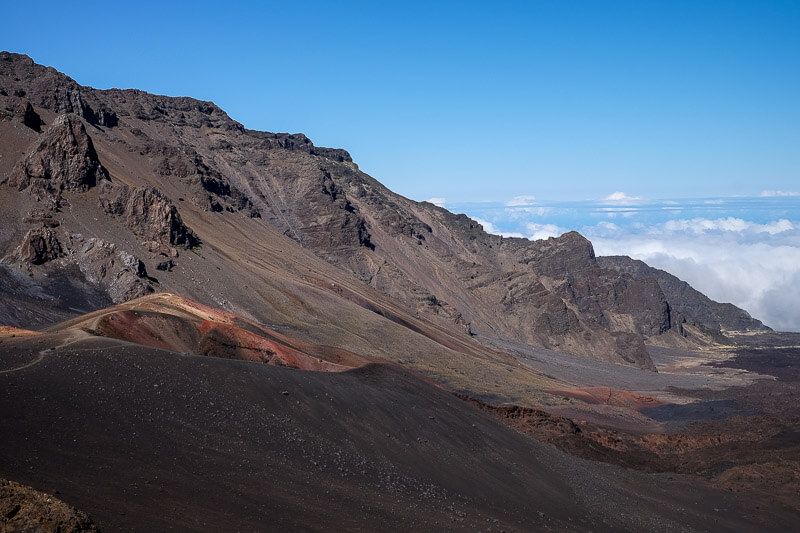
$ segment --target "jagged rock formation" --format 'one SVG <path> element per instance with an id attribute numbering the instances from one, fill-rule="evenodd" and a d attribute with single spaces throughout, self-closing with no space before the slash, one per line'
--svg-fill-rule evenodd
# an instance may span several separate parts
<path id="1" fill-rule="evenodd" d="M 599 263 L 605 268 L 631 275 L 637 279 L 656 280 L 661 290 L 665 295 L 678 322 L 685 321 L 698 325 L 709 331 L 717 332 L 721 330 L 736 331 L 770 331 L 770 329 L 758 320 L 752 317 L 745 311 L 729 303 L 720 303 L 712 300 L 693 288 L 686 282 L 662 270 L 651 267 L 641 261 L 625 256 L 598 257 Z"/>
<path id="2" fill-rule="evenodd" d="M 37 132 L 39 132 L 43 123 L 41 118 L 36 112 L 30 102 L 25 98 L 14 96 L 9 97 L 6 90 L 0 93 L 0 116 L 22 124 Z"/>
<path id="3" fill-rule="evenodd" d="M 32 229 L 25 235 L 19 249 L 19 258 L 24 262 L 33 265 L 39 265 L 58 258 L 63 254 L 63 250 L 56 234 L 52 229 L 45 227 Z"/>
<path id="4" fill-rule="evenodd" d="M 108 214 L 123 217 L 127 226 L 137 235 L 146 239 L 154 250 L 159 249 L 163 246 L 178 246 L 186 248 L 190 248 L 199 244 L 199 240 L 193 232 L 184 224 L 178 211 L 174 204 L 157 189 L 150 187 L 139 187 L 132 189 L 126 185 L 110 184 L 105 185 L 101 200 L 101 205 Z"/>
<path id="5" fill-rule="evenodd" d="M 302 134 L 269 133 L 247 130 L 211 102 L 151 95 L 137 90 L 94 90 L 16 54 L 0 55 L 0 88 L 8 94 L 22 93 L 45 122 L 62 112 L 77 113 L 55 120 L 36 141 L 36 149 L 19 163 L 13 182 L 19 185 L 38 183 L 57 191 L 84 190 L 101 181 L 104 185 L 71 201 L 82 202 L 81 210 L 72 209 L 68 232 L 84 234 L 90 227 L 95 237 L 143 260 L 160 273 L 161 285 L 195 298 L 243 308 L 255 315 L 293 303 L 291 313 L 311 313 L 299 321 L 312 337 L 328 322 L 348 323 L 334 333 L 359 343 L 364 335 L 349 336 L 363 321 L 326 308 L 353 305 L 432 339 L 445 332 L 479 352 L 509 342 L 543 347 L 653 369 L 644 342 L 681 327 L 662 285 L 654 279 L 604 267 L 596 258 L 590 242 L 575 232 L 541 242 L 488 235 L 477 222 L 424 202 L 415 202 L 394 193 L 360 170 L 346 151 L 317 147 Z M 192 248 L 202 239 L 204 252 L 189 264 L 164 262 L 179 248 Z M 312 283 L 326 288 L 312 303 L 296 296 L 295 288 Z M 245 289 L 238 281 L 255 276 L 261 281 Z M 293 256 L 268 256 L 268 250 L 290 250 Z M 337 282 L 311 282 L 313 272 L 322 279 L 335 278 Z M 270 282 L 275 297 L 258 288 Z M 58 166 L 54 154 L 71 154 Z M 81 121 L 92 125 L 90 139 Z M 16 129 L 3 135 L 22 137 Z"/>
<path id="6" fill-rule="evenodd" d="M 82 117 L 91 124 L 100 126 L 113 127 L 117 122 L 116 114 L 90 94 L 86 94 L 80 85 L 52 68 L 37 66 L 29 57 L 12 54 L 4 54 L 0 61 L 5 63 L 0 68 L 0 75 L 13 75 L 13 87 L 3 88 L 7 95 L 12 94 L 17 97 L 27 97 L 34 106 L 51 110 L 57 114 L 72 113 Z M 19 69 L 20 65 L 28 68 Z"/>
<path id="7" fill-rule="evenodd" d="M 96 238 L 85 239 L 80 235 L 71 235 L 71 246 L 75 251 L 72 258 L 88 281 L 106 288 L 106 292 L 114 303 L 120 303 L 155 292 L 155 281 L 149 277 L 144 263 L 132 254 L 123 250 L 119 250 L 116 245 Z"/>
<path id="8" fill-rule="evenodd" d="M 60 207 L 63 191 L 84 191 L 96 185 L 99 181 L 108 179 L 108 173 L 99 162 L 96 150 L 82 122 L 75 115 L 60 115 L 38 140 L 27 155 L 18 163 L 12 171 L 8 184 L 21 190 L 28 190 L 38 201 L 45 201 L 49 206 Z"/>
<path id="9" fill-rule="evenodd" d="M 156 158 L 152 169 L 160 176 L 179 178 L 183 184 L 187 185 L 193 203 L 205 210 L 216 212 L 227 211 L 231 212 L 245 210 L 254 218 L 260 216 L 248 197 L 236 188 L 216 169 L 206 164 L 202 156 L 194 150 L 186 146 L 176 147 L 163 142 L 148 140 L 144 150 L 145 154 Z"/>
<path id="10" fill-rule="evenodd" d="M 102 287 L 112 302 L 119 303 L 155 292 L 158 281 L 148 275 L 146 265 L 138 258 L 114 244 L 97 238 L 87 238 L 79 234 L 61 234 L 45 225 L 28 231 L 13 254 L 6 257 L 4 261 L 20 265 L 26 272 L 33 273 L 34 268 L 47 264 L 56 271 L 64 271 L 76 266 L 82 277 L 91 284 Z"/>

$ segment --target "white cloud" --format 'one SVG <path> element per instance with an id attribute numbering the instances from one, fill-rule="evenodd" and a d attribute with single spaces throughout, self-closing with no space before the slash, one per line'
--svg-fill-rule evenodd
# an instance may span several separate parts
<path id="1" fill-rule="evenodd" d="M 426 201 L 439 207 L 444 208 L 446 199 L 441 197 L 433 197 L 426 200 Z"/>
<path id="2" fill-rule="evenodd" d="M 602 230 L 611 231 L 619 231 L 620 227 L 616 224 L 611 222 L 603 221 L 602 221 L 597 224 L 598 228 Z"/>
<path id="3" fill-rule="evenodd" d="M 800 191 L 792 191 L 770 190 L 765 190 L 760 193 L 760 197 L 800 197 Z"/>
<path id="4" fill-rule="evenodd" d="M 504 237 L 517 237 L 522 238 L 525 236 L 521 233 L 515 232 L 505 232 L 499 231 L 494 224 L 486 220 L 480 218 L 474 217 L 472 218 L 481 225 L 486 233 L 503 236 Z"/>
<path id="5" fill-rule="evenodd" d="M 534 195 L 520 195 L 514 197 L 507 201 L 505 205 L 509 207 L 520 207 L 529 206 L 535 204 L 536 198 Z"/>
<path id="6" fill-rule="evenodd" d="M 553 207 L 537 206 L 518 206 L 516 207 L 506 207 L 504 211 L 508 216 L 514 219 L 526 218 L 528 215 L 545 216 L 549 214 L 553 211 Z"/>
<path id="7" fill-rule="evenodd" d="M 546 239 L 552 237 L 557 237 L 565 232 L 563 229 L 554 224 L 527 223 L 526 227 L 530 235 L 529 238 L 535 240 Z"/>
<path id="8" fill-rule="evenodd" d="M 526 233 L 502 231 L 498 229 L 496 225 L 489 221 L 478 217 L 471 217 L 482 226 L 485 232 L 496 235 L 507 237 L 527 238 L 531 240 L 537 240 L 546 239 L 552 237 L 557 237 L 567 231 L 554 224 L 543 224 L 531 222 L 525 224 Z"/>
<path id="9" fill-rule="evenodd" d="M 546 239 L 552 237 L 557 237 L 566 231 L 554 224 L 526 223 L 527 235 L 519 232 L 506 232 L 500 231 L 492 222 L 476 217 L 472 218 L 481 225 L 486 233 L 508 237 L 527 238 L 533 240 L 537 240 Z"/>
<path id="10" fill-rule="evenodd" d="M 602 199 L 603 201 L 621 204 L 626 204 L 636 202 L 641 200 L 641 198 L 627 195 L 625 192 L 618 191 L 610 194 Z"/>
<path id="11" fill-rule="evenodd" d="M 612 218 L 620 216 L 628 218 L 635 216 L 640 210 L 638 207 L 598 207 L 597 210 L 604 213 L 607 217 Z"/>
<path id="12" fill-rule="evenodd" d="M 766 233 L 773 235 L 795 229 L 794 224 L 786 219 L 782 219 L 766 224 L 760 224 L 744 220 L 740 218 L 728 217 L 727 218 L 711 219 L 702 218 L 670 220 L 664 223 L 664 229 L 675 232 L 679 231 L 690 232 L 697 234 L 714 231 L 744 233 L 742 232 Z"/>
<path id="13" fill-rule="evenodd" d="M 488 221 L 481 218 L 476 217 L 472 217 L 475 221 L 481 225 L 486 233 L 495 234 L 499 234 L 497 229 L 494 224 Z"/>

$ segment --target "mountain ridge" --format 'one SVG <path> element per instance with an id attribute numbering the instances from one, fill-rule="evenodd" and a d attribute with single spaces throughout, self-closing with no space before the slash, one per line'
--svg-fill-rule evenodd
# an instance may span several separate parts
<path id="1" fill-rule="evenodd" d="M 648 265 L 643 261 L 633 259 L 627 256 L 601 256 L 597 259 L 603 267 L 629 273 L 638 277 L 651 277 L 657 280 L 661 289 L 668 297 L 679 316 L 679 321 L 687 321 L 701 326 L 706 330 L 713 333 L 723 330 L 732 331 L 763 331 L 767 332 L 772 330 L 760 321 L 754 318 L 745 310 L 741 309 L 730 303 L 723 303 L 714 301 L 695 289 L 688 283 L 665 271 Z"/>
<path id="2" fill-rule="evenodd" d="M 424 202 L 415 202 L 396 194 L 359 170 L 346 150 L 317 147 L 304 135 L 258 132 L 245 128 L 212 103 L 185 97 L 158 96 L 131 89 L 99 90 L 85 87 L 52 68 L 40 66 L 25 56 L 1 53 L 0 67 L 6 123 L 27 126 L 4 131 L 31 158 L 41 161 L 58 160 L 57 145 L 40 147 L 36 141 L 62 123 L 73 124 L 79 143 L 97 150 L 87 165 L 99 165 L 100 178 L 91 186 L 70 187 L 72 175 L 37 179 L 59 189 L 49 199 L 35 193 L 36 207 L 10 224 L 17 230 L 2 240 L 7 260 L 27 270 L 44 270 L 76 264 L 86 278 L 100 283 L 117 303 L 153 291 L 180 289 L 188 281 L 178 264 L 214 246 L 206 235 L 215 231 L 221 217 L 247 225 L 251 240 L 275 239 L 275 232 L 287 237 L 347 275 L 373 289 L 409 314 L 457 336 L 488 342 L 505 339 L 654 370 L 644 342 L 656 336 L 661 343 L 674 343 L 683 333 L 657 280 L 603 267 L 588 240 L 574 232 L 540 242 L 489 235 L 476 221 Z M 257 306 L 219 290 L 213 301 L 193 287 L 186 295 L 211 303 L 223 303 L 258 314 Z M 7 150 L 0 165 L 0 182 L 19 183 L 7 162 L 19 158 Z M 125 224 L 115 232 L 101 236 L 97 224 L 75 211 L 78 204 L 102 224 Z M 198 264 L 203 276 L 211 277 L 210 265 Z M 40 214 L 42 199 L 55 203 Z M 59 207 L 62 195 L 75 204 Z M 224 263 L 233 276 L 239 265 Z M 36 221 L 33 228 L 23 220 Z"/>

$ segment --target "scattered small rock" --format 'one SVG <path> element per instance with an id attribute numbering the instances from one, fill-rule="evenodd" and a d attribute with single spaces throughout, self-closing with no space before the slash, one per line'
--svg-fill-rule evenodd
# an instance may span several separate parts
<path id="1" fill-rule="evenodd" d="M 160 262 L 156 265 L 156 269 L 160 271 L 162 271 L 171 272 L 175 265 L 175 263 L 172 259 L 168 259 Z"/>

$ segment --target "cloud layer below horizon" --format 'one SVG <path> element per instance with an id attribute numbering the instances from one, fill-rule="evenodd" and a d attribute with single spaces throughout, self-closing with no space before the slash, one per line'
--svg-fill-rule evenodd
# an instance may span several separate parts
<path id="1" fill-rule="evenodd" d="M 595 202 L 538 203 L 533 195 L 520 196 L 503 203 L 470 203 L 446 205 L 452 211 L 466 213 L 483 225 L 486 231 L 506 236 L 539 239 L 557 236 L 569 230 L 578 230 L 592 241 L 597 255 L 628 255 L 678 276 L 714 300 L 734 303 L 776 330 L 800 331 L 800 196 L 783 192 L 766 191 L 761 196 L 750 198 L 715 198 L 648 201 L 618 192 Z"/>

